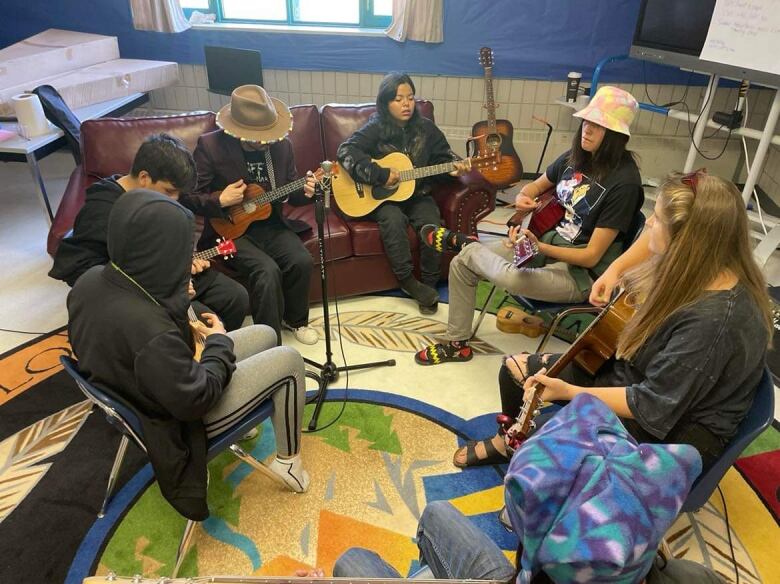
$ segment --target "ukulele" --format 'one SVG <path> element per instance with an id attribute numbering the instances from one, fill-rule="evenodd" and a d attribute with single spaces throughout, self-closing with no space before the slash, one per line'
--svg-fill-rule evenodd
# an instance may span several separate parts
<path id="1" fill-rule="evenodd" d="M 231 240 L 223 240 L 217 239 L 217 245 L 211 248 L 193 254 L 193 259 L 200 259 L 209 260 L 221 255 L 224 259 L 232 258 L 236 251 L 235 243 Z M 195 329 L 193 325 L 199 321 L 198 317 L 195 312 L 191 304 L 188 308 L 188 319 L 192 327 L 192 331 L 194 344 L 194 359 L 199 362 L 205 345 L 206 337 Z"/>
<path id="2" fill-rule="evenodd" d="M 620 291 L 569 348 L 548 370 L 546 376 L 557 377 L 572 360 L 593 377 L 605 361 L 614 355 L 619 335 L 635 312 L 634 305 L 628 302 L 629 293 Z M 534 417 L 539 414 L 544 386 L 537 382 L 534 387 L 531 399 L 524 401 L 521 410 L 516 419 L 503 414 L 498 415 L 499 433 L 503 435 L 508 450 L 511 454 L 526 440 L 530 431 L 535 428 Z"/>
<path id="3" fill-rule="evenodd" d="M 229 219 L 219 218 L 210 218 L 209 222 L 217 233 L 224 238 L 236 239 L 244 234 L 251 223 L 267 219 L 272 214 L 272 203 L 287 197 L 292 193 L 304 187 L 308 177 L 304 176 L 283 186 L 267 192 L 259 185 L 255 183 L 246 184 L 242 202 L 224 208 L 229 215 Z M 321 168 L 314 173 L 317 179 L 321 178 L 323 172 Z"/>
<path id="4" fill-rule="evenodd" d="M 501 189 L 519 181 L 523 174 L 523 167 L 520 159 L 513 145 L 513 127 L 510 121 L 503 119 L 496 120 L 496 107 L 492 83 L 493 51 L 488 47 L 482 47 L 479 53 L 479 61 L 484 69 L 486 100 L 487 120 L 476 123 L 472 129 L 472 134 L 478 155 L 485 157 L 490 153 L 495 154 L 495 161 L 491 167 L 480 170 L 481 174 L 498 188 Z"/>
<path id="5" fill-rule="evenodd" d="M 399 171 L 400 177 L 398 182 L 392 186 L 373 186 L 357 182 L 337 164 L 333 165 L 332 187 L 333 195 L 344 214 L 354 218 L 366 216 L 386 201 L 400 202 L 409 199 L 414 193 L 417 179 L 455 171 L 454 161 L 419 168 L 415 168 L 408 156 L 400 152 L 393 152 L 380 159 L 372 160 L 383 168 L 393 168 Z M 469 158 L 472 167 L 478 168 L 489 165 L 496 154 L 490 154 L 484 157 L 476 156 Z"/>

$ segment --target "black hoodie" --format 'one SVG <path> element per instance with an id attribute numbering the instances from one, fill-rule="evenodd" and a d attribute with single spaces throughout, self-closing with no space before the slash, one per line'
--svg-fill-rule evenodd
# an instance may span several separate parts
<path id="1" fill-rule="evenodd" d="M 77 281 L 68 297 L 69 337 L 81 369 L 90 382 L 110 393 L 116 394 L 136 410 L 141 421 L 147 450 L 163 495 L 185 517 L 201 521 L 209 515 L 206 500 L 206 433 L 201 417 L 219 401 L 235 368 L 232 340 L 224 335 L 209 335 L 199 364 L 194 360 L 187 315 L 193 215 L 174 200 L 152 191 L 132 190 L 114 202 L 108 223 L 108 251 L 112 263 L 91 268 Z"/>
<path id="2" fill-rule="evenodd" d="M 118 198 L 126 192 L 117 181 L 122 175 L 115 175 L 98 181 L 87 188 L 84 206 L 80 210 L 75 220 L 72 235 L 63 239 L 57 249 L 54 259 L 54 264 L 49 273 L 50 277 L 65 281 L 71 288 L 79 276 L 93 266 L 106 264 L 109 260 L 106 245 L 106 237 L 108 225 L 108 219 L 111 209 Z"/>

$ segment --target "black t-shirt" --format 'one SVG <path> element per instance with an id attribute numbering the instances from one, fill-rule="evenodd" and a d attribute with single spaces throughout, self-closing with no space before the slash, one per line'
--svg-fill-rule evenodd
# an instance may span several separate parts
<path id="1" fill-rule="evenodd" d="M 565 215 L 556 228 L 557 234 L 573 244 L 587 244 L 595 228 L 610 228 L 620 231 L 616 241 L 620 241 L 629 229 L 636 214 L 643 204 L 644 198 L 639 171 L 632 157 L 626 157 L 624 161 L 602 181 L 596 181 L 584 173 L 572 167 L 569 163 L 570 152 L 566 151 L 546 169 L 545 175 L 555 186 L 558 200 L 565 209 Z"/>
<path id="2" fill-rule="evenodd" d="M 250 151 L 244 150 L 243 153 L 248 175 L 250 178 L 251 182 L 258 184 L 266 193 L 274 189 L 270 179 L 269 174 L 265 151 L 252 150 Z M 277 223 L 281 222 L 281 218 L 274 207 L 274 211 L 271 214 L 265 221 L 271 221 Z"/>
<path id="3" fill-rule="evenodd" d="M 662 440 L 681 419 L 699 423 L 724 440 L 732 437 L 751 405 L 764 368 L 768 337 L 761 313 L 746 288 L 739 284 L 731 290 L 707 292 L 699 301 L 674 313 L 643 346 L 631 362 L 620 360 L 612 362 L 614 366 L 603 368 L 596 377 L 595 386 L 626 386 L 628 407 L 643 429 Z"/>

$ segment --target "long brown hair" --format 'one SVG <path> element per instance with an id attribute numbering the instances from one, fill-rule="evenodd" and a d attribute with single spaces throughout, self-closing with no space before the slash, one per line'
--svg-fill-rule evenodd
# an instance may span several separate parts
<path id="1" fill-rule="evenodd" d="M 695 302 L 703 296 L 707 288 L 725 271 L 732 273 L 746 289 L 762 313 L 769 339 L 773 329 L 770 303 L 764 278 L 752 255 L 745 206 L 739 192 L 731 182 L 700 171 L 693 175 L 674 174 L 668 177 L 660 189 L 658 208 L 661 216 L 655 218 L 667 225 L 671 241 L 665 253 L 652 258 L 625 276 L 627 288 L 643 300 L 636 314 L 629 322 L 618 340 L 617 354 L 620 358 L 631 359 L 645 343 L 674 312 Z"/>

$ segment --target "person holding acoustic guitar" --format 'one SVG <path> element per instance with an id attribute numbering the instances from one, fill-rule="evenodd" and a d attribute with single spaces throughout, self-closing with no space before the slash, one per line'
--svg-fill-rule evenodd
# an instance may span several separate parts
<path id="1" fill-rule="evenodd" d="M 286 219 L 282 213 L 282 201 L 287 200 L 294 205 L 305 205 L 314 192 L 314 176 L 298 179 L 291 142 L 287 137 L 292 128 L 292 115 L 287 105 L 272 97 L 261 86 L 245 85 L 233 90 L 230 103 L 218 112 L 216 122 L 220 129 L 200 136 L 194 154 L 197 170 L 197 184 L 194 192 L 181 196 L 182 204 L 195 213 L 209 218 L 198 246 L 209 246 L 216 232 L 235 239 L 237 251 L 231 263 L 248 283 L 253 321 L 257 324 L 267 324 L 275 330 L 280 342 L 282 325 L 292 330 L 296 339 L 305 344 L 315 344 L 319 338 L 315 330 L 308 326 L 310 277 L 314 261 L 296 233 L 311 229 L 306 223 Z"/>
<path id="2" fill-rule="evenodd" d="M 130 172 L 125 175 L 116 175 L 99 180 L 86 189 L 85 201 L 75 220 L 72 233 L 63 239 L 57 249 L 49 276 L 64 281 L 72 287 L 78 278 L 92 266 L 108 264 L 109 260 L 107 245 L 108 218 L 115 201 L 127 191 L 143 188 L 155 191 L 177 200 L 181 192 L 186 192 L 194 186 L 196 173 L 193 157 L 185 145 L 176 137 L 162 133 L 147 137 L 136 152 Z M 193 302 L 195 313 L 216 312 L 229 331 L 239 328 L 249 311 L 249 296 L 242 285 L 210 267 L 210 261 L 193 256 L 191 269 L 194 291 Z"/>
<path id="3" fill-rule="evenodd" d="M 579 302 L 587 299 L 592 283 L 620 253 L 644 201 L 640 175 L 633 154 L 625 148 L 630 136 L 629 128 L 638 108 L 637 101 L 627 92 L 614 86 L 601 87 L 587 106 L 573 115 L 583 119 L 570 149 L 553 162 L 539 178 L 523 187 L 515 200 L 517 209 L 531 213 L 539 206 L 538 198 L 549 191 L 554 192 L 554 204 L 562 207 L 562 211 L 538 238 L 529 229 L 511 228 L 508 240 L 484 245 L 467 236 L 433 225 L 423 227 L 421 241 L 437 250 L 461 251 L 450 264 L 449 287 L 449 316 L 445 342 L 427 346 L 416 354 L 415 361 L 422 365 L 469 360 L 474 356 L 468 345 L 476 300 L 476 289 L 480 280 L 486 279 L 511 293 L 539 300 L 558 302 Z M 517 246 L 525 242 L 539 252 L 528 264 L 528 256 L 516 253 Z"/>
<path id="4" fill-rule="evenodd" d="M 466 173 L 470 168 L 469 161 L 459 161 L 457 155 L 453 153 L 444 135 L 432 121 L 419 114 L 415 107 L 415 86 L 408 74 L 393 72 L 384 77 L 379 87 L 376 102 L 377 111 L 368 122 L 340 146 L 337 153 L 339 164 L 358 182 L 373 186 L 393 187 L 398 184 L 401 176 L 397 168 L 384 168 L 371 159 L 381 158 L 392 152 L 400 152 L 408 156 L 415 167 L 454 162 L 454 169 L 450 174 L 457 176 Z M 437 203 L 430 195 L 430 181 L 439 179 L 417 180 L 414 195 L 402 202 L 386 201 L 365 217 L 378 223 L 385 251 L 393 271 L 403 291 L 417 301 L 422 314 L 433 314 L 437 311 L 439 297 L 436 288 L 439 280 L 441 267 L 441 252 L 430 248 L 422 247 L 420 253 L 421 282 L 414 277 L 411 251 L 407 231 L 408 224 L 418 231 L 425 224 L 441 225 L 441 216 Z"/>
<path id="5" fill-rule="evenodd" d="M 503 415 L 513 418 L 534 401 L 569 401 L 582 392 L 598 397 L 622 419 L 627 430 L 639 441 L 692 444 L 702 456 L 704 470 L 713 465 L 751 406 L 765 363 L 765 357 L 773 328 L 770 302 L 762 273 L 752 257 L 746 211 L 738 189 L 729 181 L 698 171 L 688 175 L 671 175 L 660 189 L 653 214 L 639 240 L 597 282 L 599 304 L 620 278 L 625 287 L 626 303 L 636 310 L 617 337 L 615 357 L 606 361 L 592 377 L 576 362 L 567 364 L 555 378 L 545 375 L 561 356 L 523 353 L 508 357 L 499 374 Z M 506 438 L 501 433 L 480 442 L 469 442 L 455 453 L 453 463 L 460 467 L 507 462 Z"/>

